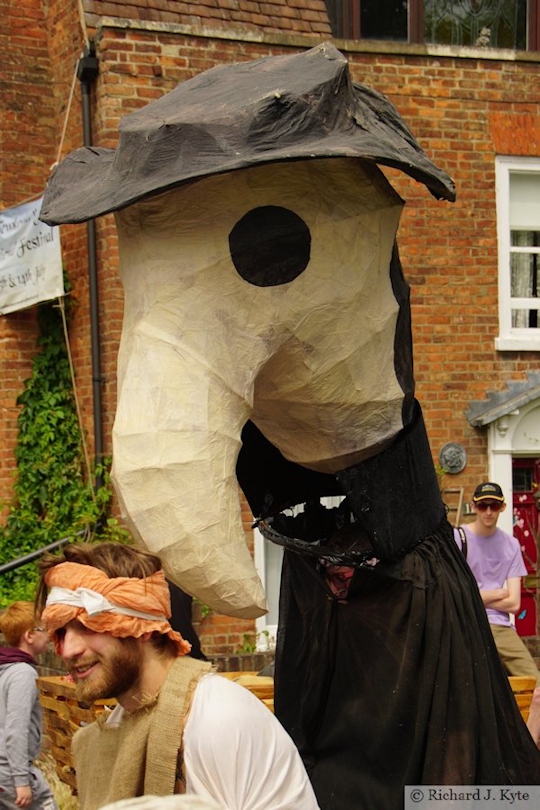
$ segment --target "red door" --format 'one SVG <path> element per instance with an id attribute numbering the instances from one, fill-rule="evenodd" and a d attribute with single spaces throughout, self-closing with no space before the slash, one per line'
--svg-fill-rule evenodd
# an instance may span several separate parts
<path id="1" fill-rule="evenodd" d="M 513 458 L 513 533 L 520 543 L 528 575 L 522 579 L 522 598 L 520 612 L 516 616 L 516 628 L 520 636 L 532 636 L 537 634 L 538 623 L 537 596 L 537 576 L 539 509 L 540 503 L 540 459 L 530 458 Z"/>

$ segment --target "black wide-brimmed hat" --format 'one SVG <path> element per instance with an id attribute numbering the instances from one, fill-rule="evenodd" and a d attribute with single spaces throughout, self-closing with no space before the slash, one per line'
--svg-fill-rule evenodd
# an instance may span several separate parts
<path id="1" fill-rule="evenodd" d="M 40 216 L 47 224 L 79 223 L 125 207 L 141 199 L 208 176 L 269 163 L 319 158 L 348 157 L 396 167 L 426 185 L 436 199 L 455 199 L 453 180 L 428 159 L 391 103 L 380 93 L 351 81 L 347 60 L 331 43 L 325 43 L 300 53 L 218 66 L 178 85 L 172 92 L 121 119 L 117 150 L 89 146 L 76 150 L 56 167 L 47 185 Z"/>

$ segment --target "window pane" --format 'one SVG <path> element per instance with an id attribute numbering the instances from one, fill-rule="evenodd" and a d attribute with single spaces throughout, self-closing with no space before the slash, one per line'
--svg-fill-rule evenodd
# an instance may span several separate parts
<path id="1" fill-rule="evenodd" d="M 539 311 L 535 310 L 526 310 L 512 309 L 512 328 L 516 328 L 537 329 L 540 322 Z"/>
<path id="2" fill-rule="evenodd" d="M 348 19 L 347 9 L 344 9 L 342 0 L 326 0 L 326 7 L 333 37 L 340 38 L 347 36 L 346 31 L 346 26 L 343 21 Z"/>
<path id="3" fill-rule="evenodd" d="M 511 243 L 512 247 L 535 247 L 540 246 L 540 231 L 512 230 L 511 233 Z"/>
<path id="4" fill-rule="evenodd" d="M 360 0 L 360 20 L 361 38 L 366 39 L 379 39 L 408 41 L 408 0 Z"/>
<path id="5" fill-rule="evenodd" d="M 539 255 L 535 252 L 511 252 L 511 297 L 516 298 L 538 298 L 540 289 L 539 268 Z M 540 323 L 537 310 L 512 310 L 512 327 L 517 328 L 537 328 Z M 537 247 L 540 243 L 540 233 L 536 231 L 517 231 L 511 230 L 511 247 Z"/>
<path id="6" fill-rule="evenodd" d="M 533 468 L 522 468 L 518 467 L 513 469 L 512 478 L 512 488 L 514 492 L 530 492 L 533 487 L 532 483 L 533 479 Z"/>
<path id="7" fill-rule="evenodd" d="M 510 224 L 511 228 L 534 231 L 540 228 L 540 173 L 511 171 L 509 175 L 510 185 Z"/>
<path id="8" fill-rule="evenodd" d="M 527 10 L 527 0 L 424 0 L 425 42 L 469 46 L 482 45 L 492 47 L 519 49 L 526 50 Z"/>
<path id="9" fill-rule="evenodd" d="M 532 268 L 529 255 L 525 254 L 511 254 L 511 297 L 527 298 L 531 296 L 532 282 Z"/>

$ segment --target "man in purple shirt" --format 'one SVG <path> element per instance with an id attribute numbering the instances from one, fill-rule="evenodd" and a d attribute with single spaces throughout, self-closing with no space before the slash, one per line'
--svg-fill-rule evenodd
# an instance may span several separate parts
<path id="1" fill-rule="evenodd" d="M 506 505 L 501 487 L 497 483 L 485 482 L 477 487 L 472 500 L 475 520 L 471 523 L 454 530 L 456 541 L 464 553 L 477 582 L 500 657 L 509 675 L 534 676 L 540 687 L 540 673 L 529 651 L 516 631 L 510 615 L 519 612 L 521 599 L 521 577 L 527 573 L 518 540 L 497 527 L 499 516 L 505 509 Z"/>

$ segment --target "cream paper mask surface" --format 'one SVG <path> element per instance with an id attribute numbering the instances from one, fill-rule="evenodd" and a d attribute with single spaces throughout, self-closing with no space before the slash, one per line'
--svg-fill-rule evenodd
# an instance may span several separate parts
<path id="1" fill-rule="evenodd" d="M 393 245 L 402 203 L 376 164 L 396 166 L 427 185 L 435 196 L 453 199 L 453 182 L 428 160 L 390 103 L 376 92 L 351 82 L 346 59 L 328 42 L 302 53 L 213 68 L 121 121 L 119 149 L 78 149 L 58 166 L 50 180 L 40 216 L 48 223 L 78 222 L 115 210 L 126 308 L 118 363 L 119 393 L 113 436 L 113 477 L 125 519 L 138 540 L 161 556 L 168 578 L 218 612 L 248 618 L 265 612 L 265 596 L 244 539 L 236 469 L 245 425 L 255 425 L 268 446 L 282 457 L 301 486 L 281 499 L 288 506 L 310 488 L 302 484 L 312 476 L 335 488 L 334 474 L 381 451 L 406 424 L 414 391 L 407 290 Z M 261 478 L 260 497 L 248 498 L 256 516 L 279 506 Z M 257 479 L 257 457 L 244 468 L 243 486 Z"/>
<path id="2" fill-rule="evenodd" d="M 125 316 L 119 360 L 119 396 L 114 432 L 114 480 L 132 531 L 162 557 L 168 577 L 220 612 L 248 615 L 264 610 L 264 596 L 245 542 L 235 469 L 243 426 L 249 418 L 286 458 L 314 470 L 334 472 L 370 454 L 401 430 L 403 392 L 395 376 L 393 347 L 398 307 L 392 291 L 388 269 L 402 203 L 377 168 L 346 160 L 320 161 L 252 168 L 233 176 L 216 176 L 135 205 L 117 213 L 122 278 L 125 290 Z M 289 233 L 266 234 L 265 255 L 274 255 L 273 239 L 287 241 L 288 258 L 297 277 L 289 282 L 259 286 L 240 276 L 231 253 L 232 232 L 241 229 L 244 218 L 269 208 L 271 223 L 281 214 Z M 243 264 L 257 269 L 257 256 L 250 254 Z M 351 322 L 363 325 L 351 332 Z"/>

